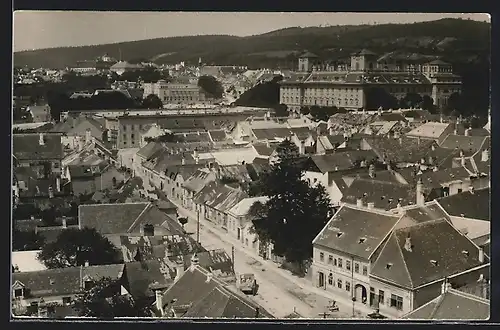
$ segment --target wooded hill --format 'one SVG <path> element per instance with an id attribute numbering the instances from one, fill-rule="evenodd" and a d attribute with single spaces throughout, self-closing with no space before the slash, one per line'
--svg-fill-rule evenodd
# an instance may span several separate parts
<path id="1" fill-rule="evenodd" d="M 238 37 L 225 35 L 174 37 L 89 46 L 56 48 L 18 52 L 14 54 L 14 66 L 58 68 L 72 67 L 77 61 L 93 59 L 106 53 L 118 59 L 121 50 L 122 60 L 132 60 L 140 58 L 151 59 L 159 64 L 180 62 L 197 63 L 200 56 L 205 63 L 214 64 L 248 65 L 251 69 L 267 66 L 295 67 L 295 59 L 305 49 L 315 53 L 325 60 L 333 60 L 347 56 L 354 51 L 366 48 L 381 54 L 394 51 L 442 56 L 445 61 L 461 63 L 483 61 L 488 58 L 490 49 L 490 23 L 458 19 L 443 19 L 435 21 L 406 24 L 395 24 L 293 28 L 282 29 L 259 35 L 246 37 Z"/>

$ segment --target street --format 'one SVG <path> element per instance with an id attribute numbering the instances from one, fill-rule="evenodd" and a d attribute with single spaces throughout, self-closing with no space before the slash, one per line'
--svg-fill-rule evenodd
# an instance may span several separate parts
<path id="1" fill-rule="evenodd" d="M 248 253 L 243 246 L 236 244 L 234 246 L 235 250 L 234 254 L 235 258 L 235 271 L 237 274 L 246 273 L 253 273 L 259 285 L 257 297 L 249 296 L 262 306 L 277 318 L 282 318 L 294 312 L 298 313 L 305 318 L 323 318 L 326 311 L 326 307 L 331 299 L 311 292 L 296 284 L 279 273 L 288 271 L 279 268 L 276 264 L 269 265 L 269 262 L 261 259 L 255 258 Z M 224 249 L 230 256 L 233 245 L 229 237 L 221 233 L 219 229 L 212 226 L 213 225 L 204 221 L 200 223 L 200 243 L 207 249 Z M 188 218 L 189 220 L 185 227 L 186 231 L 196 239 L 197 222 L 194 213 L 179 207 L 178 211 L 180 215 Z M 347 306 L 337 303 L 341 309 L 337 312 L 327 314 L 327 318 L 352 318 L 352 306 Z M 358 312 L 356 317 L 361 317 Z M 277 269 L 270 269 L 274 266 Z"/>

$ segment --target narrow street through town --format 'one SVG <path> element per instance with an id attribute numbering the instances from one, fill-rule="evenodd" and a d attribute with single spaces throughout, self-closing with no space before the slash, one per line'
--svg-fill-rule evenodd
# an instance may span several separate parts
<path id="1" fill-rule="evenodd" d="M 260 304 L 276 317 L 282 318 L 295 312 L 306 318 L 324 318 L 326 313 L 326 318 L 353 318 L 353 312 L 352 305 L 343 303 L 336 298 L 340 311 L 329 313 L 327 307 L 332 298 L 325 293 L 321 295 L 314 292 L 323 290 L 315 288 L 305 279 L 301 279 L 293 275 L 288 271 L 280 268 L 271 261 L 264 260 L 247 250 L 234 239 L 224 234 L 221 229 L 217 228 L 207 221 L 201 220 L 200 225 L 200 243 L 207 249 L 224 249 L 230 256 L 234 245 L 235 270 L 236 274 L 247 273 L 253 273 L 259 285 L 258 294 L 253 299 Z M 197 222 L 196 215 L 192 212 L 183 208 L 177 204 L 179 215 L 190 219 L 185 226 L 186 231 L 196 239 Z M 367 309 L 362 312 L 355 311 L 356 318 L 371 312 Z M 290 277 L 295 278 L 292 282 Z"/>

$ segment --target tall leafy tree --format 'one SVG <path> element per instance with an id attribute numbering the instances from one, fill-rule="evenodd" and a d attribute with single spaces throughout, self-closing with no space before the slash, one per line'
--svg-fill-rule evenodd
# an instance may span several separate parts
<path id="1" fill-rule="evenodd" d="M 14 228 L 12 235 L 12 249 L 15 251 L 39 250 L 44 244 L 44 237 L 40 235 L 34 231 L 22 231 Z"/>
<path id="2" fill-rule="evenodd" d="M 119 252 L 111 242 L 100 234 L 94 228 L 89 228 L 77 229 L 71 228 L 61 232 L 55 241 L 47 244 L 43 246 L 37 258 L 48 268 L 60 268 L 84 265 L 87 262 L 92 265 L 113 264 L 121 261 Z"/>
<path id="3" fill-rule="evenodd" d="M 202 88 L 205 92 L 209 94 L 215 98 L 221 98 L 223 94 L 224 90 L 221 84 L 215 77 L 207 75 L 206 75 L 199 77 L 198 84 L 198 86 Z"/>
<path id="4" fill-rule="evenodd" d="M 163 104 L 161 100 L 158 96 L 154 94 L 150 94 L 142 101 L 142 105 L 144 108 L 153 109 L 159 109 L 163 108 Z"/>
<path id="5" fill-rule="evenodd" d="M 137 301 L 129 295 L 120 295 L 120 283 L 109 278 L 103 278 L 94 282 L 90 288 L 86 290 L 74 300 L 74 309 L 78 312 L 79 316 L 103 318 L 111 319 L 117 317 L 146 317 L 151 316 L 151 312 L 148 301 Z"/>
<path id="6" fill-rule="evenodd" d="M 302 266 L 312 255 L 312 241 L 334 213 L 328 196 L 324 187 L 320 185 L 310 185 L 303 177 L 303 159 L 299 154 L 298 147 L 286 140 L 277 147 L 278 161 L 272 165 L 271 170 L 261 177 L 262 182 L 261 189 L 263 194 L 270 198 L 265 204 L 255 204 L 251 207 L 250 214 L 253 218 L 253 228 L 261 241 L 265 243 L 272 243 L 274 248 L 273 252 L 277 255 L 285 257 L 287 261 L 296 263 Z"/>

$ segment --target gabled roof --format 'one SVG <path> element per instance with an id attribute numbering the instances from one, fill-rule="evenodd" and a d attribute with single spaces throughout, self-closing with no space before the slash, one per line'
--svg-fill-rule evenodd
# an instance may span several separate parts
<path id="1" fill-rule="evenodd" d="M 398 139 L 379 136 L 372 136 L 370 137 L 365 137 L 364 139 L 376 154 L 384 161 L 398 163 L 413 163 L 420 162 L 421 159 L 424 158 L 431 149 L 431 145 L 435 143 L 433 140 L 418 141 L 415 139 L 404 137 Z"/>
<path id="2" fill-rule="evenodd" d="M 458 231 L 445 219 L 431 221 L 426 221 L 419 224 L 394 230 L 382 249 L 377 259 L 373 264 L 370 275 L 406 288 L 415 289 L 428 283 L 448 277 L 481 265 L 479 261 L 479 251 L 478 247 Z M 411 252 L 405 249 L 405 244 L 408 237 L 410 237 Z"/>
<path id="3" fill-rule="evenodd" d="M 255 137 L 259 140 L 269 140 L 282 139 L 290 137 L 293 133 L 292 133 L 291 129 L 290 129 L 286 127 L 280 127 L 276 128 L 269 128 L 255 129 L 257 128 L 252 129 L 252 132 Z"/>
<path id="4" fill-rule="evenodd" d="M 480 150 L 483 144 L 487 138 L 486 136 L 473 136 L 455 135 L 449 134 L 443 141 L 440 145 L 440 147 L 448 149 L 455 149 L 462 150 L 466 158 L 473 155 Z"/>
<path id="5" fill-rule="evenodd" d="M 241 317 L 255 317 L 257 305 L 242 294 L 238 294 L 228 289 L 227 284 L 214 277 L 207 281 L 209 271 L 199 266 L 192 266 L 163 294 L 163 301 L 165 305 L 176 299 L 172 306 L 175 310 L 186 311 L 184 316 L 193 317 L 224 317 L 228 318 Z M 263 308 L 259 308 L 261 316 L 273 317 L 267 312 Z"/>
<path id="6" fill-rule="evenodd" d="M 129 262 L 125 264 L 126 276 L 126 285 L 129 292 L 134 298 L 149 297 L 154 296 L 154 292 L 149 288 L 152 284 L 156 283 L 160 285 L 167 286 L 172 282 L 169 278 L 170 278 L 169 270 L 167 267 L 163 267 L 159 260 L 150 260 L 149 261 L 139 262 Z"/>
<path id="7" fill-rule="evenodd" d="M 15 284 L 17 282 L 23 285 L 27 291 L 25 295 L 33 298 L 53 296 L 63 296 L 81 293 L 83 281 L 87 277 L 93 280 L 97 280 L 104 277 L 109 277 L 113 279 L 119 279 L 123 274 L 124 264 L 117 264 L 113 265 L 105 265 L 61 268 L 29 272 L 12 273 L 12 283 Z"/>
<path id="8" fill-rule="evenodd" d="M 347 203 L 355 205 L 357 203 L 357 199 L 362 199 L 364 206 L 368 203 L 374 203 L 375 208 L 383 210 L 390 210 L 396 208 L 399 202 L 403 206 L 414 204 L 416 201 L 416 193 L 413 186 L 390 182 L 382 181 L 371 179 L 363 179 L 359 178 L 354 180 L 351 184 L 343 193 L 343 197 L 341 201 Z"/>
<path id="9" fill-rule="evenodd" d="M 452 126 L 454 124 L 449 123 L 431 122 L 427 122 L 407 133 L 407 136 L 421 137 L 426 138 L 436 139 L 442 136 L 448 127 Z"/>
<path id="10" fill-rule="evenodd" d="M 223 184 L 216 182 L 210 182 L 194 197 L 193 201 L 197 204 L 205 204 L 208 206 L 218 210 L 222 212 L 226 212 L 244 198 L 247 197 L 245 193 L 238 189 L 235 189 Z"/>
<path id="11" fill-rule="evenodd" d="M 368 259 L 387 235 L 388 235 L 401 216 L 389 213 L 365 209 L 344 205 L 337 212 L 314 240 L 313 244 L 329 248 L 360 257 L 364 259 Z"/>
<path id="12" fill-rule="evenodd" d="M 268 157 L 272 155 L 272 153 L 276 150 L 277 144 L 273 143 L 268 145 L 269 144 L 263 143 L 252 143 L 253 147 L 259 156 L 263 156 Z"/>
<path id="13" fill-rule="evenodd" d="M 345 141 L 345 139 L 343 135 L 320 135 L 322 136 L 318 136 L 317 141 L 322 145 L 325 150 L 334 150 L 334 149 Z"/>
<path id="14" fill-rule="evenodd" d="M 242 216 L 246 216 L 248 213 L 252 205 L 257 202 L 263 203 L 267 202 L 269 198 L 265 196 L 261 196 L 259 197 L 255 197 L 245 198 L 231 208 L 231 209 L 227 212 L 237 217 Z"/>
<path id="15" fill-rule="evenodd" d="M 463 167 L 458 167 L 454 168 L 447 168 L 442 170 L 434 171 L 426 171 L 420 176 L 422 180 L 424 187 L 433 188 L 438 188 L 445 184 L 459 180 L 466 180 L 470 178 L 470 173 Z"/>
<path id="16" fill-rule="evenodd" d="M 209 179 L 215 179 L 214 173 L 210 172 L 208 169 L 199 169 L 183 182 L 183 187 L 188 190 L 192 192 L 197 193 L 211 180 Z"/>
<path id="17" fill-rule="evenodd" d="M 449 289 L 444 293 L 439 296 L 402 317 L 403 319 L 424 320 L 484 320 L 490 318 L 490 304 L 488 300 L 453 289 Z"/>
<path id="18" fill-rule="evenodd" d="M 368 162 L 377 158 L 377 155 L 371 150 L 354 150 L 350 151 L 337 152 L 333 154 L 321 155 L 314 155 L 310 157 L 310 160 L 316 168 L 318 170 L 323 173 L 348 169 L 355 167 L 360 160 L 364 160 Z"/>
<path id="19" fill-rule="evenodd" d="M 461 217 L 486 221 L 490 221 L 491 217 L 490 208 L 490 188 L 477 190 L 472 192 L 468 191 L 441 198 L 437 201 L 446 211 L 450 216 Z"/>
<path id="20" fill-rule="evenodd" d="M 221 142 L 226 140 L 227 138 L 226 134 L 224 130 L 210 130 L 208 133 L 212 142 Z"/>
<path id="21" fill-rule="evenodd" d="M 61 142 L 61 135 L 52 133 L 43 133 L 44 144 L 40 145 L 40 134 L 27 134 L 13 134 L 13 148 L 12 150 L 15 157 L 19 160 L 34 160 L 57 159 L 61 159 L 63 156 L 63 150 Z"/>

